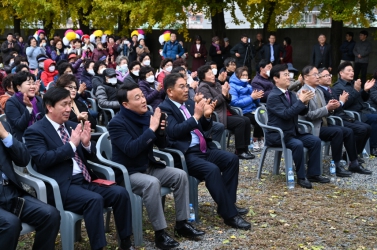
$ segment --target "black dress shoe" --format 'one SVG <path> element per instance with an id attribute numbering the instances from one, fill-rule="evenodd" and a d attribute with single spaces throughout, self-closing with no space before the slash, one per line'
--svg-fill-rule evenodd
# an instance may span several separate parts
<path id="1" fill-rule="evenodd" d="M 331 180 L 327 178 L 320 175 L 316 176 L 308 176 L 307 179 L 311 182 L 325 183 L 329 183 L 330 181 Z"/>
<path id="2" fill-rule="evenodd" d="M 247 152 L 243 152 L 243 153 L 238 154 L 239 159 L 247 159 L 245 160 L 254 159 L 255 157 L 255 155 L 246 153 Z"/>
<path id="3" fill-rule="evenodd" d="M 250 211 L 246 208 L 241 208 L 237 206 L 235 206 L 237 211 L 239 215 L 244 215 L 248 213 Z"/>
<path id="4" fill-rule="evenodd" d="M 120 250 L 126 250 L 133 249 L 132 247 L 131 240 L 130 238 L 129 238 L 125 240 L 121 240 Z"/>
<path id="5" fill-rule="evenodd" d="M 297 184 L 301 186 L 302 187 L 309 189 L 313 188 L 312 187 L 312 185 L 310 181 L 306 178 L 302 179 L 298 179 L 297 181 Z"/>
<path id="6" fill-rule="evenodd" d="M 349 177 L 353 174 L 351 172 L 346 170 L 343 166 L 340 166 L 336 168 L 336 176 L 339 177 Z"/>
<path id="7" fill-rule="evenodd" d="M 362 174 L 369 175 L 373 174 L 372 173 L 372 171 L 366 169 L 360 164 L 356 167 L 351 167 L 351 166 L 347 169 L 351 172 Z"/>
<path id="8" fill-rule="evenodd" d="M 359 163 L 363 164 L 364 163 L 366 162 L 360 157 L 357 158 L 359 159 L 357 159 Z"/>
<path id="9" fill-rule="evenodd" d="M 189 238 L 201 236 L 205 234 L 205 232 L 194 228 L 190 223 L 186 222 L 180 228 L 176 228 L 176 226 L 174 230 L 176 236 L 179 237 L 185 237 Z"/>
<path id="10" fill-rule="evenodd" d="M 179 243 L 172 238 L 165 232 L 164 232 L 157 237 L 155 237 L 155 243 L 157 248 L 162 249 L 169 249 L 174 248 L 179 246 Z"/>
<path id="11" fill-rule="evenodd" d="M 249 230 L 251 228 L 251 224 L 245 220 L 239 215 L 237 215 L 230 219 L 224 219 L 224 223 L 227 225 L 237 229 Z"/>

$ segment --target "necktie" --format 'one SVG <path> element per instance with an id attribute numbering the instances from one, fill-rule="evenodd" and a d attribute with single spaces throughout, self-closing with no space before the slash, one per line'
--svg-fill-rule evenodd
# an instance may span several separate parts
<path id="1" fill-rule="evenodd" d="M 91 182 L 91 176 L 90 176 L 88 171 L 86 167 L 79 156 L 76 150 L 75 154 L 74 159 L 77 163 L 82 172 L 83 175 L 86 181 Z M 64 128 L 64 125 L 60 125 L 59 129 L 58 129 L 60 132 L 61 138 L 63 142 L 63 144 L 65 144 L 69 142 L 69 137 Z"/>
<path id="2" fill-rule="evenodd" d="M 332 91 L 330 87 L 329 86 L 328 91 L 331 95 L 332 93 Z"/>
<path id="3" fill-rule="evenodd" d="M 316 96 L 317 108 L 321 108 L 322 106 L 321 100 L 319 95 L 318 91 L 316 91 L 315 96 Z M 322 117 L 322 125 L 323 127 L 327 127 L 328 126 L 327 122 L 327 118 L 326 117 Z"/>
<path id="4" fill-rule="evenodd" d="M 289 103 L 290 104 L 291 104 L 290 95 L 289 96 L 289 92 L 288 89 L 285 93 L 285 97 L 286 95 L 287 100 Z"/>
<path id="5" fill-rule="evenodd" d="M 206 151 L 207 145 L 206 147 L 206 142 L 201 132 L 197 129 L 196 128 L 193 132 L 199 137 L 200 149 L 204 154 Z M 184 113 L 186 118 L 188 119 L 191 118 L 191 114 L 188 112 L 187 108 L 183 105 L 181 105 L 180 108 Z"/>
<path id="6" fill-rule="evenodd" d="M 271 53 L 270 61 L 273 62 L 274 62 L 274 51 L 273 46 L 274 45 L 270 44 L 270 55 Z"/>

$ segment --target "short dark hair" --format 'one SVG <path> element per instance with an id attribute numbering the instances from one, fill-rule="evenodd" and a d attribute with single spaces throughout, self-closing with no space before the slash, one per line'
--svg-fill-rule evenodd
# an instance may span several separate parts
<path id="1" fill-rule="evenodd" d="M 242 75 L 242 74 L 244 71 L 248 72 L 248 67 L 244 66 L 240 67 L 238 67 L 235 71 L 235 75 L 238 76 L 236 77 L 240 79 Z"/>
<path id="2" fill-rule="evenodd" d="M 57 87 L 63 88 L 71 84 L 71 82 L 74 82 L 77 88 L 79 84 L 76 77 L 74 75 L 68 74 L 63 74 L 57 79 L 55 87 L 56 86 Z"/>
<path id="3" fill-rule="evenodd" d="M 92 60 L 88 60 L 85 62 L 84 69 L 88 69 L 91 63 L 96 63 Z"/>
<path id="4" fill-rule="evenodd" d="M 7 89 L 12 87 L 13 80 L 14 74 L 8 74 L 7 76 L 3 78 L 2 83 L 3 88 L 6 92 L 7 90 Z"/>
<path id="5" fill-rule="evenodd" d="M 328 71 L 328 69 L 324 67 L 323 67 L 319 69 L 318 70 L 318 74 L 320 74 L 324 71 L 326 71 L 324 70 Z"/>
<path id="6" fill-rule="evenodd" d="M 29 36 L 28 43 L 30 45 L 32 40 L 38 41 L 32 36 L 30 38 Z"/>
<path id="7" fill-rule="evenodd" d="M 232 57 L 229 57 L 225 59 L 224 62 L 224 67 L 228 67 L 230 64 L 231 63 L 236 63 L 236 59 Z"/>
<path id="8" fill-rule="evenodd" d="M 52 87 L 53 88 L 49 88 L 45 94 L 43 96 L 43 101 L 45 109 L 45 113 L 47 114 L 48 112 L 47 105 L 54 107 L 56 103 L 68 97 L 70 97 L 70 91 L 64 88 Z"/>
<path id="9" fill-rule="evenodd" d="M 171 62 L 173 65 L 173 59 L 171 58 L 165 58 L 161 61 L 160 68 L 166 67 L 164 66 L 169 62 Z"/>
<path id="10" fill-rule="evenodd" d="M 186 73 L 186 69 L 180 66 L 174 68 L 173 69 L 171 72 L 172 73 L 179 73 L 181 71 L 185 71 Z"/>
<path id="11" fill-rule="evenodd" d="M 21 86 L 23 82 L 24 82 L 29 79 L 34 79 L 35 76 L 29 72 L 23 71 L 22 71 L 15 74 L 14 73 L 12 84 L 13 82 L 13 88 L 15 93 L 19 92 L 17 88 L 17 86 Z"/>
<path id="12" fill-rule="evenodd" d="M 353 38 L 354 37 L 354 33 L 349 31 L 350 32 L 347 32 L 345 33 Z"/>
<path id="13" fill-rule="evenodd" d="M 143 66 L 145 67 L 141 67 L 139 74 L 139 79 L 141 80 L 145 80 L 146 78 L 146 74 L 152 71 L 153 74 L 154 70 L 152 67 L 148 66 Z"/>
<path id="14" fill-rule="evenodd" d="M 243 39 L 241 38 L 248 37 L 245 33 L 244 33 L 242 34 L 241 34 L 240 38 Z"/>
<path id="15" fill-rule="evenodd" d="M 209 71 L 211 71 L 211 66 L 209 65 L 202 65 L 204 66 L 200 66 L 197 70 L 197 75 L 200 80 L 203 81 L 205 77 L 205 74 Z"/>
<path id="16" fill-rule="evenodd" d="M 364 30 L 362 30 L 362 32 L 361 30 L 359 34 L 362 34 L 367 36 L 367 38 L 369 34 L 368 31 Z"/>
<path id="17" fill-rule="evenodd" d="M 23 68 L 27 68 L 29 72 L 29 67 L 27 65 L 23 64 L 20 64 L 16 66 L 15 71 L 17 73 L 21 71 L 22 71 Z"/>
<path id="18" fill-rule="evenodd" d="M 174 31 L 173 30 L 170 34 L 170 35 L 175 34 L 177 37 L 177 33 Z"/>
<path id="19" fill-rule="evenodd" d="M 146 53 L 142 53 L 138 58 L 139 62 L 142 62 L 147 55 L 150 59 L 150 55 Z"/>
<path id="20" fill-rule="evenodd" d="M 260 68 L 264 68 L 267 66 L 265 65 L 271 64 L 271 62 L 265 59 L 262 59 L 259 63 L 258 65 L 258 69 L 260 72 Z"/>
<path id="21" fill-rule="evenodd" d="M 291 45 L 291 38 L 289 37 L 285 37 L 284 40 L 287 44 L 287 45 Z"/>
<path id="22" fill-rule="evenodd" d="M 179 78 L 184 78 L 182 74 L 178 73 L 171 73 L 169 74 L 165 77 L 163 81 L 164 87 L 165 92 L 166 92 L 168 88 L 174 87 L 176 83 Z"/>
<path id="23" fill-rule="evenodd" d="M 139 86 L 138 84 L 133 82 L 127 81 L 118 89 L 117 94 L 117 99 L 120 105 L 122 105 L 123 102 L 127 102 L 129 101 L 127 96 L 128 92 L 134 89 L 139 88 Z"/>
<path id="24" fill-rule="evenodd" d="M 13 66 L 17 66 L 18 65 L 22 62 L 27 62 L 29 66 L 29 64 L 28 61 L 26 57 L 22 56 L 18 55 L 20 56 L 18 56 L 14 58 L 14 62 Z"/>
<path id="25" fill-rule="evenodd" d="M 202 43 L 202 39 L 200 35 L 195 35 L 194 40 L 195 41 L 199 40 L 200 42 L 201 43 Z"/>
<path id="26" fill-rule="evenodd" d="M 338 66 L 338 72 L 343 71 L 347 66 L 351 66 L 353 69 L 353 66 L 351 62 L 347 61 L 346 61 L 342 63 Z"/>
<path id="27" fill-rule="evenodd" d="M 95 63 L 93 69 L 96 75 L 98 75 L 98 73 L 97 73 L 101 65 L 105 65 L 103 66 L 107 67 L 106 63 L 103 61 L 98 61 L 96 62 Z"/>
<path id="28" fill-rule="evenodd" d="M 132 61 L 129 65 L 128 67 L 130 71 L 132 70 L 134 66 L 139 65 L 141 68 L 141 63 L 138 61 Z"/>
<path id="29" fill-rule="evenodd" d="M 274 66 L 273 66 L 270 72 L 270 77 L 272 80 L 273 84 L 276 84 L 275 80 L 274 82 L 274 77 L 280 78 L 280 72 L 287 70 L 288 68 L 287 64 L 278 64 Z"/>
<path id="30" fill-rule="evenodd" d="M 187 63 L 185 59 L 181 58 L 176 59 L 173 63 L 173 68 L 184 66 L 187 67 Z"/>
<path id="31" fill-rule="evenodd" d="M 272 34 L 269 35 L 269 39 L 272 35 L 273 36 L 276 38 L 276 35 L 272 33 Z"/>
<path id="32" fill-rule="evenodd" d="M 315 66 L 309 65 L 305 66 L 302 70 L 302 76 L 308 75 L 313 68 L 315 68 Z"/>
<path id="33" fill-rule="evenodd" d="M 209 65 L 209 66 L 213 65 L 217 65 L 217 63 L 213 61 L 208 61 L 208 63 L 207 61 L 205 65 Z"/>
<path id="34" fill-rule="evenodd" d="M 59 75 L 63 75 L 65 70 L 68 68 L 70 68 L 72 71 L 73 73 L 73 68 L 71 64 L 67 62 L 63 62 L 65 63 L 62 63 L 57 67 Z"/>

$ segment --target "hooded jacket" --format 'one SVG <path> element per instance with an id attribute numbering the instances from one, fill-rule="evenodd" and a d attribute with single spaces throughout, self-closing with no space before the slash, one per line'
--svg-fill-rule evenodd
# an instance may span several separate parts
<path id="1" fill-rule="evenodd" d="M 230 78 L 230 88 L 231 86 L 229 93 L 232 97 L 232 99 L 230 105 L 233 106 L 242 108 L 243 114 L 246 114 L 255 111 L 259 104 L 260 100 L 260 99 L 253 100 L 251 96 L 253 89 L 251 85 L 246 82 L 242 82 L 236 75 L 237 74 L 233 74 Z"/>
<path id="2" fill-rule="evenodd" d="M 56 69 L 56 64 L 55 61 L 51 60 L 52 59 L 48 59 L 44 61 L 44 70 L 41 74 L 41 79 L 45 87 L 46 86 L 51 82 L 54 81 L 54 76 L 58 75 L 58 71 L 55 69 L 52 73 L 51 71 L 50 73 L 49 68 L 52 64 L 54 64 Z"/>

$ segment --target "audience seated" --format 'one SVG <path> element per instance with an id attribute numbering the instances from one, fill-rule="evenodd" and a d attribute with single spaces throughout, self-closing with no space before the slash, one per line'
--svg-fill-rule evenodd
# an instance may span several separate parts
<path id="1" fill-rule="evenodd" d="M 268 96 L 272 89 L 274 85 L 272 83 L 269 79 L 270 75 L 270 71 L 272 67 L 272 64 L 264 59 L 262 59 L 259 63 L 259 72 L 256 73 L 256 75 L 251 82 L 251 85 L 254 90 L 261 90 L 264 92 L 263 96 L 260 100 L 261 102 L 266 103 L 267 99 Z"/>
<path id="2" fill-rule="evenodd" d="M 4 94 L 0 96 L 0 108 L 4 113 L 5 111 L 5 106 L 6 102 L 10 97 L 14 95 L 13 82 L 12 84 L 14 74 L 10 74 L 3 78 L 2 82 L 2 86 L 5 91 L 5 93 Z"/>
<path id="3" fill-rule="evenodd" d="M 156 78 L 157 76 L 157 80 L 159 83 L 163 83 L 164 78 L 172 71 L 173 67 L 173 59 L 171 58 L 166 58 L 162 60 L 160 66 L 161 71 L 157 73 Z"/>
<path id="4" fill-rule="evenodd" d="M 124 79 L 123 83 L 136 83 L 136 85 L 139 81 L 139 77 L 141 65 L 140 62 L 136 61 L 134 61 L 129 64 L 129 73 Z"/>
<path id="5" fill-rule="evenodd" d="M 91 91 L 92 89 L 92 80 L 95 74 L 94 69 L 95 62 L 91 60 L 86 60 L 84 67 L 84 69 L 81 76 L 81 83 L 85 83 L 86 87 L 86 90 Z"/>
<path id="6" fill-rule="evenodd" d="M 153 110 L 155 110 L 160 103 L 164 100 L 166 95 L 163 86 L 163 84 L 156 81 L 155 80 L 154 71 L 153 73 L 153 68 L 149 66 L 145 66 L 140 69 L 139 83 L 138 83 L 140 88 L 143 93 L 144 97 L 146 98 L 147 104 L 152 106 Z"/>
<path id="7" fill-rule="evenodd" d="M 98 104 L 103 108 L 108 108 L 113 109 L 115 113 L 119 110 L 120 106 L 118 101 L 117 100 L 116 96 L 117 90 L 120 85 L 116 77 L 116 73 L 114 69 L 110 68 L 106 68 L 103 73 L 104 77 L 104 82 L 98 86 L 95 94 L 97 99 L 98 99 Z"/>
<path id="8" fill-rule="evenodd" d="M 93 69 L 95 73 L 95 74 L 92 79 L 92 87 L 93 93 L 95 96 L 97 88 L 97 87 L 103 84 L 104 84 L 105 80 L 104 74 L 103 73 L 107 66 L 105 62 L 103 61 L 98 61 L 96 62 L 95 63 Z"/>

